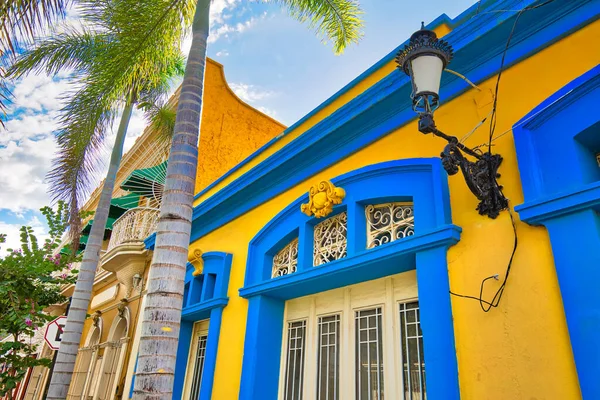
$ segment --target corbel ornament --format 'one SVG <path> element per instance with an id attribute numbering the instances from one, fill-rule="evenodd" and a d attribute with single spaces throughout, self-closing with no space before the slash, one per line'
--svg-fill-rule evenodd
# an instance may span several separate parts
<path id="1" fill-rule="evenodd" d="M 203 272 L 204 262 L 202 257 L 203 253 L 200 249 L 195 249 L 193 252 L 193 258 L 188 261 L 194 266 L 194 272 L 191 274 L 194 276 L 198 276 L 202 274 Z"/>
<path id="2" fill-rule="evenodd" d="M 128 303 L 129 302 L 125 299 L 122 299 L 119 303 L 117 307 L 118 312 L 118 316 L 121 318 L 123 318 L 125 317 L 125 313 Z"/>
<path id="3" fill-rule="evenodd" d="M 98 310 L 92 315 L 93 325 L 93 326 L 98 327 L 99 327 L 100 318 L 102 313 Z"/>
<path id="4" fill-rule="evenodd" d="M 301 205 L 301 211 L 308 216 L 314 216 L 318 218 L 324 217 L 330 214 L 333 210 L 333 205 L 341 204 L 346 194 L 344 189 L 335 186 L 329 181 L 323 181 L 316 185 L 311 187 L 309 191 L 309 202 Z"/>

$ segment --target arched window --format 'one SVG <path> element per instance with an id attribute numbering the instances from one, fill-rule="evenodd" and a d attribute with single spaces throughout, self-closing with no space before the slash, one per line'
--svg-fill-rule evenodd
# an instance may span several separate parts
<path id="1" fill-rule="evenodd" d="M 298 238 L 295 238 L 273 257 L 273 261 L 272 276 L 273 278 L 290 274 L 296 272 L 297 268 L 298 260 Z"/>
<path id="2" fill-rule="evenodd" d="M 97 314 L 94 318 L 94 323 L 90 330 L 84 346 L 78 350 L 78 353 L 72 379 L 67 397 L 67 399 L 78 399 L 85 398 L 89 390 L 93 373 L 98 356 L 99 344 L 102 332 L 102 318 Z"/>
<path id="3" fill-rule="evenodd" d="M 347 253 L 347 212 L 343 212 L 318 223 L 314 229 L 313 266 L 317 266 L 346 257 Z"/>
<path id="4" fill-rule="evenodd" d="M 407 237 L 414 235 L 414 216 L 412 203 L 394 202 L 389 203 L 377 204 L 372 204 L 365 207 L 367 234 L 367 248 L 369 249 Z"/>
<path id="5" fill-rule="evenodd" d="M 103 343 L 104 351 L 102 362 L 95 387 L 95 392 L 94 399 L 103 400 L 111 400 L 115 398 L 119 383 L 119 378 L 122 370 L 129 338 L 128 338 L 130 315 L 129 308 L 122 304 L 119 308 L 119 314 L 113 321 L 109 334 L 107 342 Z"/>

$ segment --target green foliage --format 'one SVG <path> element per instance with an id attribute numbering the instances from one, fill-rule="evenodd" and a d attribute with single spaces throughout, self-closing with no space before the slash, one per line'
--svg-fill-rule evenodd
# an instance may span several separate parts
<path id="1" fill-rule="evenodd" d="M 362 13 L 363 13 L 357 0 L 277 0 L 279 3 L 288 8 L 290 15 L 301 22 L 307 22 L 311 28 L 315 30 L 316 34 L 325 42 L 329 39 L 333 42 L 334 50 L 336 54 L 340 54 L 350 44 L 357 43 L 362 37 L 363 22 L 361 18 Z"/>
<path id="2" fill-rule="evenodd" d="M 64 202 L 59 202 L 56 210 L 46 206 L 40 210 L 47 219 L 50 237 L 40 244 L 31 227 L 23 226 L 20 231 L 21 249 L 7 249 L 8 253 L 4 258 L 0 258 L 0 274 L 2 281 L 0 288 L 0 332 L 5 339 L 0 345 L 0 366 L 6 366 L 0 374 L 0 396 L 5 395 L 22 379 L 28 368 L 40 365 L 48 366 L 50 361 L 45 359 L 35 359 L 36 346 L 30 340 L 38 329 L 43 329 L 44 325 L 56 317 L 46 314 L 43 310 L 51 305 L 61 303 L 66 300 L 61 294 L 61 286 L 74 283 L 77 271 L 72 268 L 72 262 L 80 261 L 76 258 L 71 259 L 58 255 L 58 248 L 68 223 L 68 210 Z"/>

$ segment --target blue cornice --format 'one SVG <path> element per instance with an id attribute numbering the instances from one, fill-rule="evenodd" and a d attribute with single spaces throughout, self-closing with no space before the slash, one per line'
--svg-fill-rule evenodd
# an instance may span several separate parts
<path id="1" fill-rule="evenodd" d="M 522 221 L 535 225 L 543 224 L 548 219 L 555 218 L 581 210 L 599 208 L 600 206 L 600 182 L 595 182 L 572 191 L 550 196 L 540 200 L 525 203 L 515 207 Z"/>
<path id="2" fill-rule="evenodd" d="M 370 279 L 375 279 L 388 274 L 383 268 L 370 268 L 372 264 L 383 263 L 390 265 L 401 265 L 407 269 L 415 269 L 409 262 L 399 263 L 388 262 L 392 259 L 400 259 L 428 249 L 443 247 L 447 248 L 457 243 L 460 239 L 461 228 L 455 225 L 447 225 L 432 231 L 420 233 L 386 245 L 363 251 L 355 255 L 331 262 L 323 266 L 302 271 L 242 288 L 239 291 L 241 297 L 247 298 L 251 296 L 266 294 L 270 296 L 285 299 L 305 295 L 310 293 L 299 294 L 292 289 L 298 284 L 312 281 L 322 283 L 326 280 L 333 281 L 338 284 L 337 275 L 346 275 L 356 269 L 370 269 L 373 275 Z M 318 291 L 322 291 L 320 287 Z"/>
<path id="3" fill-rule="evenodd" d="M 192 242 L 244 213 L 413 120 L 415 116 L 411 109 L 409 80 L 405 75 L 395 71 L 360 95 L 249 171 L 196 207 L 193 214 Z M 516 11 L 531 1 L 499 1 L 483 13 L 471 18 L 448 34 L 445 38 L 455 47 L 455 57 L 451 68 L 469 76 L 473 82 L 481 82 L 497 73 L 504 48 L 515 17 Z M 506 57 L 506 66 L 512 65 L 552 44 L 567 35 L 596 20 L 600 14 L 600 2 L 589 0 L 574 0 L 567 3 L 555 2 L 523 14 Z M 467 83 L 453 75 L 447 74 L 442 78 L 441 97 L 445 102 L 458 96 L 471 88 Z M 389 62 L 393 57 L 394 51 L 386 58 L 379 62 Z M 488 12 L 505 9 L 512 11 Z"/>

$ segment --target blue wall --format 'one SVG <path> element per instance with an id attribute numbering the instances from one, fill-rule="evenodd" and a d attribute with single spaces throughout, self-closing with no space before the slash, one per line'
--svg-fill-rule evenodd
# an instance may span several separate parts
<path id="1" fill-rule="evenodd" d="M 597 66 L 558 91 L 533 110 L 514 126 L 515 143 L 525 199 L 525 203 L 516 208 L 522 220 L 534 225 L 544 225 L 548 230 L 550 238 L 581 390 L 584 399 L 600 399 L 600 291 L 597 286 L 600 281 L 600 176 L 600 168 L 594 156 L 600 151 L 600 66 Z"/>

